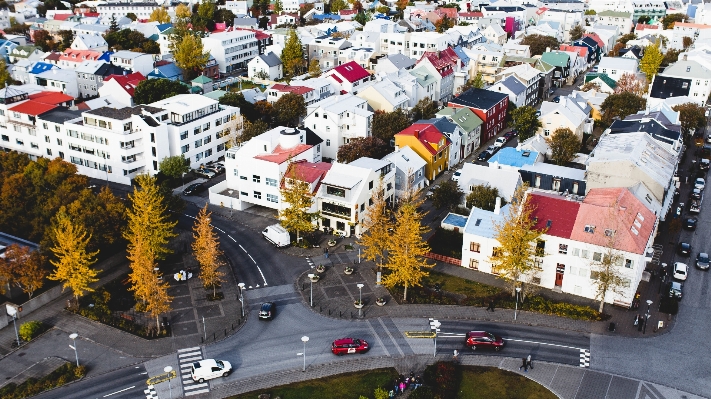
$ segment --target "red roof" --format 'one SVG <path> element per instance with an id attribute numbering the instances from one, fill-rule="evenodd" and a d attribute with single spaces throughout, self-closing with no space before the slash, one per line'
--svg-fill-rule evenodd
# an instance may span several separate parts
<path id="1" fill-rule="evenodd" d="M 588 47 L 584 46 L 575 46 L 563 44 L 560 45 L 560 50 L 563 51 L 577 52 L 578 56 L 582 57 L 586 57 L 587 55 Z"/>
<path id="2" fill-rule="evenodd" d="M 59 59 L 62 54 L 63 53 L 52 52 L 43 59 L 51 61 L 55 61 L 59 60 Z"/>
<path id="3" fill-rule="evenodd" d="M 333 164 L 324 162 L 314 163 L 308 162 L 304 160 L 293 162 L 287 170 L 284 176 L 291 179 L 297 178 L 302 181 L 307 182 L 312 184 L 318 182 L 314 188 L 313 193 L 318 192 L 322 180 Z M 283 186 L 283 179 L 282 184 Z"/>
<path id="4" fill-rule="evenodd" d="M 37 101 L 29 100 L 24 102 L 9 109 L 9 110 L 17 112 L 34 116 L 40 115 L 47 112 L 57 108 L 57 106 L 52 104 L 47 104 Z"/>
<path id="5" fill-rule="evenodd" d="M 293 94 L 303 95 L 309 92 L 314 90 L 313 88 L 301 86 L 295 86 L 280 84 L 275 84 L 270 88 L 282 92 L 295 93 Z"/>
<path id="6" fill-rule="evenodd" d="M 639 30 L 652 29 L 658 29 L 658 27 L 657 25 L 653 25 L 645 24 L 637 23 L 639 24 L 636 24 L 635 30 Z"/>
<path id="7" fill-rule="evenodd" d="M 277 145 L 274 149 L 271 154 L 259 155 L 254 158 L 278 164 L 280 164 L 288 160 L 294 156 L 299 154 L 313 147 L 312 145 L 303 144 L 299 144 L 295 146 L 290 148 L 282 148 L 281 145 Z"/>
<path id="8" fill-rule="evenodd" d="M 446 15 L 448 18 L 456 20 L 458 17 L 458 12 L 456 8 L 439 8 L 433 11 L 437 14 L 437 15 L 442 16 Z"/>
<path id="9" fill-rule="evenodd" d="M 437 129 L 434 125 L 427 123 L 416 123 L 395 135 L 408 135 L 417 137 L 418 139 L 431 154 L 437 154 L 441 148 L 449 145 L 449 141 L 447 137 Z M 443 143 L 443 145 L 439 144 Z"/>
<path id="10" fill-rule="evenodd" d="M 74 14 L 69 13 L 71 14 L 55 14 L 54 16 L 54 20 L 61 21 L 65 21 Z"/>
<path id="11" fill-rule="evenodd" d="M 87 13 L 83 13 L 83 17 L 97 17 L 101 15 L 97 12 L 85 12 Z"/>
<path id="12" fill-rule="evenodd" d="M 130 74 L 124 75 L 110 75 L 105 78 L 104 81 L 108 81 L 114 79 L 129 95 L 133 96 L 136 86 L 142 81 L 147 79 L 139 72 L 135 72 Z"/>
<path id="13" fill-rule="evenodd" d="M 601 49 L 605 47 L 605 43 L 597 34 L 593 32 L 594 33 L 586 33 L 582 36 L 585 37 L 589 37 L 593 39 L 598 45 Z"/>
<path id="14" fill-rule="evenodd" d="M 271 37 L 271 35 L 264 32 L 260 30 L 241 28 L 236 28 L 236 30 L 246 30 L 251 31 L 255 33 L 255 39 L 259 41 L 267 39 Z"/>
<path id="15" fill-rule="evenodd" d="M 353 83 L 360 80 L 370 76 L 370 73 L 361 66 L 354 61 L 353 61 L 340 65 L 333 69 L 340 74 L 344 78 L 350 82 Z"/>
<path id="16" fill-rule="evenodd" d="M 29 99 L 35 101 L 51 105 L 58 105 L 70 101 L 74 100 L 74 98 L 70 96 L 60 92 L 46 91 L 36 93 L 29 95 Z"/>
<path id="17" fill-rule="evenodd" d="M 340 10 L 339 13 L 339 15 L 353 15 L 357 14 L 357 10 Z"/>
<path id="18" fill-rule="evenodd" d="M 536 12 L 537 15 L 541 15 L 547 11 L 549 9 L 546 7 L 541 7 L 543 8 L 539 8 Z"/>
<path id="19" fill-rule="evenodd" d="M 481 12 L 460 12 L 459 15 L 459 17 L 464 17 L 479 18 L 483 18 L 483 13 Z"/>
<path id="20" fill-rule="evenodd" d="M 90 50 L 77 50 L 67 49 L 62 53 L 60 55 L 59 60 L 65 60 L 71 62 L 76 62 L 80 63 L 86 61 L 94 61 L 99 59 L 102 54 L 98 52 Z"/>
<path id="21" fill-rule="evenodd" d="M 569 238 L 573 230 L 580 205 L 578 201 L 572 201 L 558 195 L 545 194 L 541 193 L 533 193 L 528 196 L 527 201 L 534 209 L 531 215 L 537 222 L 534 229 L 541 230 L 547 229 L 546 234 L 553 236 L 564 238 Z"/>
<path id="22" fill-rule="evenodd" d="M 418 63 L 426 59 L 434 66 L 442 77 L 444 77 L 454 73 L 454 67 L 459 59 L 455 52 L 450 47 L 440 52 L 425 52 L 420 59 Z"/>

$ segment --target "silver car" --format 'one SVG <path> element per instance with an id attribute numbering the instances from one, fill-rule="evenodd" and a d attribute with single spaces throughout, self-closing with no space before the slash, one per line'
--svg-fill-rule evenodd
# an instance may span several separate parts
<path id="1" fill-rule="evenodd" d="M 697 255 L 696 266 L 697 268 L 703 270 L 709 270 L 710 263 L 709 262 L 709 255 L 706 253 L 700 253 Z"/>

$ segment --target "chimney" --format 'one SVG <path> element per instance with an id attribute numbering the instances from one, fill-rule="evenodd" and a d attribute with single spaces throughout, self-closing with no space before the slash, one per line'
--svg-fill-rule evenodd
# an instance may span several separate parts
<path id="1" fill-rule="evenodd" d="M 494 214 L 499 215 L 501 210 L 501 197 L 497 197 L 496 200 L 494 212 Z"/>
<path id="2" fill-rule="evenodd" d="M 683 56 L 683 60 L 686 61 L 687 61 L 687 58 L 688 54 L 684 54 Z"/>
<path id="3" fill-rule="evenodd" d="M 546 49 L 546 52 L 550 52 L 551 50 L 550 46 L 549 48 L 548 46 Z"/>
<path id="4" fill-rule="evenodd" d="M 415 138 L 419 138 L 419 136 L 420 130 L 415 130 L 414 132 L 414 136 Z"/>

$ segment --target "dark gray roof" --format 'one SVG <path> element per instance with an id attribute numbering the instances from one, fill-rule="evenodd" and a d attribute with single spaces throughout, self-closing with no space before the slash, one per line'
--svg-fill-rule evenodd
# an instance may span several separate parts
<path id="1" fill-rule="evenodd" d="M 305 141 L 307 145 L 312 145 L 312 146 L 320 144 L 323 142 L 323 139 L 310 129 L 307 127 L 300 127 L 299 129 L 305 130 L 306 134 L 306 138 Z"/>
<path id="2" fill-rule="evenodd" d="M 651 119 L 655 120 L 660 123 L 666 128 L 678 132 L 682 131 L 680 125 L 676 124 L 669 120 L 663 112 L 659 111 L 652 111 L 647 113 L 642 112 L 628 116 L 624 119 L 630 121 L 634 120 Z"/>
<path id="3" fill-rule="evenodd" d="M 508 88 L 512 93 L 517 94 L 523 93 L 526 89 L 526 86 L 525 86 L 517 79 L 513 76 L 509 76 L 501 82 L 504 86 Z"/>
<path id="4" fill-rule="evenodd" d="M 281 62 L 280 58 L 276 56 L 273 52 L 269 52 L 268 54 L 264 54 L 259 56 L 269 67 L 272 67 L 277 66 L 281 64 Z"/>
<path id="5" fill-rule="evenodd" d="M 505 93 L 500 93 L 482 89 L 472 88 L 453 98 L 450 102 L 456 104 L 479 109 L 486 110 L 490 109 L 507 97 Z"/>
<path id="6" fill-rule="evenodd" d="M 62 107 L 58 107 L 43 114 L 39 119 L 58 124 L 62 124 L 67 121 L 81 117 L 82 111 L 78 110 L 70 110 L 66 108 Z"/>
<path id="7" fill-rule="evenodd" d="M 111 108 L 107 107 L 98 108 L 93 110 L 85 111 L 87 114 L 91 114 L 105 117 L 117 120 L 124 120 L 128 119 L 133 115 L 140 115 L 142 112 L 144 110 L 152 114 L 154 114 L 162 111 L 162 109 L 145 105 L 139 105 L 134 107 L 126 107 L 118 109 Z"/>
<path id="8" fill-rule="evenodd" d="M 441 117 L 439 118 L 435 118 L 427 120 L 421 120 L 414 123 L 424 123 L 424 124 L 428 123 L 434 125 L 440 132 L 445 133 L 452 133 L 456 128 L 457 130 L 458 125 L 450 121 L 445 117 Z"/>
<path id="9" fill-rule="evenodd" d="M 234 25 L 237 26 L 251 26 L 258 25 L 258 21 L 257 18 L 235 18 L 234 21 Z"/>
<path id="10" fill-rule="evenodd" d="M 686 79 L 657 75 L 654 79 L 649 97 L 656 98 L 663 98 L 683 96 L 689 95 L 692 81 L 691 79 Z"/>
<path id="11" fill-rule="evenodd" d="M 416 64 L 415 60 L 402 54 L 393 54 L 385 57 L 391 62 L 399 69 L 408 69 L 412 68 Z"/>
<path id="12" fill-rule="evenodd" d="M 680 138 L 680 133 L 666 128 L 655 120 L 650 119 L 648 120 L 615 120 L 610 127 L 610 134 L 619 134 L 640 132 L 644 132 L 648 134 L 653 138 L 658 141 L 664 142 L 671 145 Z"/>

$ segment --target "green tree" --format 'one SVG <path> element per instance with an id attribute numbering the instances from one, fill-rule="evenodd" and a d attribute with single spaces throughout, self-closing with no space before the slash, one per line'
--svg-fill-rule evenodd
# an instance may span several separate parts
<path id="1" fill-rule="evenodd" d="M 436 22 L 435 23 L 436 31 L 439 33 L 443 33 L 454 26 L 454 21 L 445 14 L 446 15 L 443 15 L 441 19 Z"/>
<path id="2" fill-rule="evenodd" d="M 308 71 L 309 75 L 313 78 L 318 77 L 322 74 L 321 68 L 319 62 L 317 59 L 312 59 L 309 63 Z"/>
<path id="3" fill-rule="evenodd" d="M 552 160 L 558 165 L 565 165 L 573 159 L 576 153 L 580 151 L 581 146 L 581 142 L 577 136 L 568 128 L 559 128 L 554 131 L 553 135 L 546 139 L 551 150 L 552 156 Z"/>
<path id="4" fill-rule="evenodd" d="M 125 15 L 128 18 L 132 21 L 136 21 L 138 18 L 136 14 L 134 13 L 129 13 Z"/>
<path id="5" fill-rule="evenodd" d="M 336 14 L 340 13 L 339 12 L 339 11 L 347 9 L 348 7 L 347 3 L 343 0 L 331 0 L 330 5 L 330 7 L 331 13 Z"/>
<path id="6" fill-rule="evenodd" d="M 375 262 L 379 269 L 382 268 L 386 258 L 386 253 L 389 247 L 392 237 L 390 231 L 393 226 L 390 209 L 384 195 L 384 186 L 383 179 L 381 178 L 376 189 L 372 191 L 372 204 L 368 207 L 366 216 L 362 222 L 362 228 L 365 232 L 360 238 L 358 242 L 364 249 L 363 255 L 365 259 Z"/>
<path id="7" fill-rule="evenodd" d="M 658 45 L 651 45 L 646 47 L 644 54 L 641 60 L 639 65 L 640 71 L 646 75 L 648 81 L 652 82 L 653 77 L 657 74 L 660 66 L 665 56 L 661 53 Z"/>
<path id="8" fill-rule="evenodd" d="M 376 7 L 376 12 L 380 13 L 381 14 L 388 15 L 390 11 L 390 9 L 388 6 L 384 5 L 380 5 Z"/>
<path id="9" fill-rule="evenodd" d="M 519 142 L 523 142 L 536 134 L 537 130 L 542 127 L 542 125 L 537 115 L 537 110 L 530 106 L 524 106 L 515 109 L 511 114 L 512 120 L 512 128 L 518 132 L 518 138 Z"/>
<path id="10" fill-rule="evenodd" d="M 300 233 L 314 230 L 314 226 L 313 221 L 318 219 L 319 213 L 310 211 L 314 203 L 314 197 L 309 185 L 299 174 L 292 162 L 287 169 L 287 176 L 291 173 L 291 177 L 285 177 L 283 178 L 284 182 L 280 191 L 282 202 L 288 204 L 287 207 L 279 211 L 280 222 L 283 227 L 290 232 L 295 232 L 297 237 L 297 242 L 300 242 Z"/>
<path id="11" fill-rule="evenodd" d="M 446 208 L 451 209 L 461 204 L 461 201 L 464 194 L 460 189 L 457 182 L 450 180 L 446 180 L 434 189 L 432 197 L 433 205 L 438 209 Z"/>
<path id="12" fill-rule="evenodd" d="M 517 288 L 521 288 L 528 274 L 535 273 L 537 268 L 534 262 L 536 254 L 536 244 L 544 231 L 535 229 L 537 221 L 532 217 L 535 207 L 527 201 L 526 195 L 527 185 L 524 184 L 517 189 L 509 206 L 509 211 L 504 216 L 502 222 L 495 222 L 493 226 L 495 240 L 499 242 L 489 259 L 492 264 L 492 272 L 505 279 L 511 288 L 512 296 Z"/>
<path id="13" fill-rule="evenodd" d="M 195 222 L 193 229 L 194 233 L 193 235 L 194 241 L 192 245 L 194 255 L 200 266 L 200 277 L 205 287 L 213 287 L 213 297 L 216 297 L 216 290 L 217 286 L 224 282 L 225 273 L 218 270 L 225 264 L 221 259 L 222 253 L 219 247 L 218 237 L 211 224 L 211 213 L 207 211 L 208 204 L 206 203 L 199 213 Z"/>
<path id="14" fill-rule="evenodd" d="M 679 54 L 683 51 L 682 50 L 676 49 L 667 49 L 661 64 L 660 67 L 665 67 L 670 65 L 678 61 Z"/>
<path id="15" fill-rule="evenodd" d="M 673 28 L 675 23 L 678 22 L 684 22 L 686 18 L 685 14 L 675 13 L 673 14 L 667 14 L 662 20 L 663 29 L 665 30 Z"/>
<path id="16" fill-rule="evenodd" d="M 619 38 L 617 41 L 619 43 L 623 43 L 621 44 L 625 45 L 631 40 L 635 40 L 637 39 L 637 35 L 634 33 L 627 33 Z"/>
<path id="17" fill-rule="evenodd" d="M 74 39 L 74 32 L 70 30 L 61 30 L 57 33 L 61 38 L 61 40 L 58 45 L 58 47 L 59 51 L 63 51 L 71 47 L 71 45 Z"/>
<path id="18" fill-rule="evenodd" d="M 248 141 L 252 138 L 257 136 L 267 131 L 269 127 L 266 123 L 260 120 L 253 122 L 245 121 L 243 130 L 241 135 L 237 137 L 237 143 L 243 143 Z"/>
<path id="19" fill-rule="evenodd" d="M 290 127 L 294 127 L 298 125 L 301 119 L 306 116 L 306 105 L 303 96 L 293 93 L 287 93 L 277 100 L 273 105 L 273 110 L 276 115 L 277 121 Z"/>
<path id="20" fill-rule="evenodd" d="M 110 21 L 109 29 L 109 33 L 110 31 L 111 33 L 119 31 L 119 27 L 115 16 L 113 14 Z"/>
<path id="21" fill-rule="evenodd" d="M 581 38 L 585 32 L 584 26 L 580 25 L 576 25 L 569 31 L 571 41 L 573 41 L 577 40 Z"/>
<path id="22" fill-rule="evenodd" d="M 97 261 L 95 257 L 100 251 L 87 252 L 87 246 L 90 238 L 83 226 L 75 224 L 61 209 L 57 217 L 58 225 L 54 233 L 55 241 L 54 246 L 50 249 L 54 256 L 50 263 L 55 266 L 54 272 L 48 276 L 49 279 L 63 282 L 63 289 L 71 288 L 76 299 L 85 292 L 95 291 L 89 285 L 97 281 L 98 271 L 90 267 Z"/>
<path id="23" fill-rule="evenodd" d="M 209 51 L 204 51 L 202 41 L 197 35 L 187 34 L 182 39 L 177 45 L 173 53 L 176 65 L 183 70 L 183 75 L 186 80 L 190 80 L 197 76 L 206 66 L 210 56 Z"/>
<path id="24" fill-rule="evenodd" d="M 234 24 L 235 15 L 230 9 L 220 8 L 214 12 L 214 18 L 215 22 L 221 23 L 225 23 L 227 27 L 232 27 Z"/>
<path id="25" fill-rule="evenodd" d="M 362 11 L 358 13 L 354 18 L 355 21 L 364 26 L 371 18 L 370 18 L 369 14 Z"/>
<path id="26" fill-rule="evenodd" d="M 187 173 L 190 171 L 189 163 L 183 154 L 173 156 L 165 157 L 160 161 L 159 166 L 159 170 L 164 174 L 172 178 L 178 178 L 182 176 L 182 174 Z"/>
<path id="27" fill-rule="evenodd" d="M 337 157 L 338 162 L 347 164 L 362 157 L 367 157 L 375 159 L 380 159 L 391 152 L 387 143 L 376 137 L 370 136 L 363 138 L 351 138 L 348 144 L 341 145 L 338 150 Z"/>
<path id="28" fill-rule="evenodd" d="M 251 121 L 258 119 L 258 115 L 255 113 L 254 105 L 246 100 L 241 92 L 227 92 L 219 99 L 219 103 L 225 105 L 236 107 L 240 108 L 240 113 L 246 120 Z"/>
<path id="29" fill-rule="evenodd" d="M 275 0 L 274 5 L 274 12 L 277 14 L 281 14 L 283 10 L 283 5 L 281 1 L 282 0 Z"/>
<path id="30" fill-rule="evenodd" d="M 689 103 L 679 104 L 672 109 L 680 113 L 679 117 L 682 133 L 688 137 L 698 130 L 705 128 L 706 124 L 705 108 L 693 102 L 687 102 Z"/>
<path id="31" fill-rule="evenodd" d="M 304 55 L 301 41 L 294 29 L 291 29 L 288 34 L 282 51 L 281 58 L 285 75 L 292 77 L 300 74 L 304 64 Z"/>
<path id="32" fill-rule="evenodd" d="M 388 143 L 393 139 L 394 135 L 405 129 L 411 125 L 411 121 L 409 115 L 400 109 L 392 112 L 376 111 L 373 116 L 371 129 L 372 135 L 379 138 Z"/>
<path id="33" fill-rule="evenodd" d="M 6 64 L 5 60 L 0 58 L 0 87 L 5 87 L 12 84 L 14 80 L 12 78 L 7 68 L 7 64 Z"/>
<path id="34" fill-rule="evenodd" d="M 44 329 L 42 322 L 38 321 L 31 321 L 21 324 L 19 331 L 19 336 L 23 341 L 28 342 L 41 333 Z"/>
<path id="35" fill-rule="evenodd" d="M 133 99 L 135 104 L 148 104 L 172 97 L 179 94 L 188 94 L 188 87 L 179 82 L 166 79 L 147 79 L 139 83 L 135 90 Z"/>
<path id="36" fill-rule="evenodd" d="M 155 9 L 154 9 L 150 16 L 149 17 L 149 21 L 152 22 L 157 22 L 161 24 L 168 23 L 172 20 L 171 19 L 167 11 L 164 7 L 159 7 Z"/>
<path id="37" fill-rule="evenodd" d="M 554 49 L 558 49 L 560 45 L 560 42 L 552 36 L 535 34 L 525 36 L 521 42 L 522 45 L 528 45 L 532 56 L 539 55 L 543 54 L 547 48 Z"/>
<path id="38" fill-rule="evenodd" d="M 475 207 L 481 209 L 494 212 L 496 200 L 500 196 L 498 188 L 481 184 L 473 186 L 470 193 L 466 197 L 466 204 L 467 208 L 471 208 Z"/>
<path id="39" fill-rule="evenodd" d="M 627 116 L 638 112 L 646 108 L 646 99 L 629 92 L 621 92 L 623 93 L 609 95 L 603 102 L 600 107 L 602 114 L 602 121 L 609 125 L 616 116 L 623 120 Z"/>
<path id="40" fill-rule="evenodd" d="M 439 106 L 428 97 L 425 97 L 416 104 L 411 111 L 412 120 L 416 122 L 416 121 L 424 119 L 430 119 L 435 117 L 436 113 L 440 110 Z"/>
<path id="41" fill-rule="evenodd" d="M 589 10 L 585 10 L 584 15 L 595 15 L 597 14 L 595 10 L 591 9 L 587 9 Z"/>

